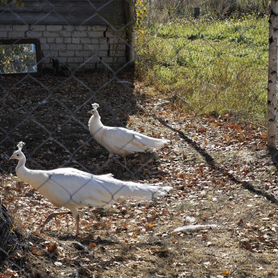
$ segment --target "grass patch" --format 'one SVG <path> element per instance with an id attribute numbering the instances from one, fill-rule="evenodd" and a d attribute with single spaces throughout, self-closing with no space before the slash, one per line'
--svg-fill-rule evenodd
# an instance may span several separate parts
<path id="1" fill-rule="evenodd" d="M 140 58 L 137 66 L 139 78 L 144 81 L 146 85 L 154 87 L 155 91 L 172 96 L 177 96 L 184 104 L 196 113 L 207 114 L 213 113 L 220 114 L 229 113 L 243 120 L 249 120 L 253 122 L 264 121 L 266 112 L 267 86 L 268 44 L 268 23 L 267 18 L 257 18 L 253 16 L 249 16 L 242 19 L 236 19 L 209 21 L 205 20 L 197 21 L 181 21 L 160 25 L 155 25 L 148 29 L 138 32 L 138 53 Z"/>

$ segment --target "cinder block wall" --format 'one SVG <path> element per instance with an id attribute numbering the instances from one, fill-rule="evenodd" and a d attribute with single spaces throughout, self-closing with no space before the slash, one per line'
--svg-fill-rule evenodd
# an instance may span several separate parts
<path id="1" fill-rule="evenodd" d="M 82 69 L 89 68 L 104 68 L 103 62 L 114 68 L 125 64 L 127 62 L 126 51 L 126 35 L 124 31 L 118 32 L 112 31 L 109 27 L 103 26 L 80 26 L 58 25 L 0 25 L 0 39 L 11 39 L 34 38 L 39 39 L 41 44 L 41 49 L 44 57 L 43 64 L 49 64 L 52 58 L 56 58 L 62 63 L 67 65 L 73 69 L 79 68 L 82 64 Z"/>

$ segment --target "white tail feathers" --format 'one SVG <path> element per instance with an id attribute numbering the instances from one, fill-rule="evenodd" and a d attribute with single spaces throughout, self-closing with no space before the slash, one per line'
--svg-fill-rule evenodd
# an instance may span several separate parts
<path id="1" fill-rule="evenodd" d="M 157 149 L 161 148 L 170 143 L 170 140 L 164 139 L 156 139 L 154 142 L 154 147 Z"/>
<path id="2" fill-rule="evenodd" d="M 161 197 L 167 195 L 173 188 L 174 187 L 168 186 L 160 187 L 159 185 L 159 189 L 158 191 L 154 193 L 153 198 Z"/>
<path id="3" fill-rule="evenodd" d="M 137 135 L 136 138 L 140 143 L 144 145 L 146 149 L 152 150 L 159 149 L 163 147 L 170 142 L 170 140 L 164 139 L 160 139 L 151 137 L 141 134 L 139 135 Z"/>
<path id="4" fill-rule="evenodd" d="M 114 196 L 115 199 L 135 199 L 148 200 L 152 200 L 158 197 L 161 197 L 167 195 L 167 193 L 173 188 L 170 186 L 163 186 L 165 187 L 160 186 L 144 184 L 140 184 L 131 182 L 127 182 Z"/>

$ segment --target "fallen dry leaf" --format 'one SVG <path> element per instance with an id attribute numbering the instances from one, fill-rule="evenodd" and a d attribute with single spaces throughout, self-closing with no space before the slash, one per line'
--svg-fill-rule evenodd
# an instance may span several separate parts
<path id="1" fill-rule="evenodd" d="M 56 242 L 49 242 L 46 246 L 47 252 L 52 253 L 56 252 L 57 250 L 58 245 L 57 244 Z"/>
<path id="2" fill-rule="evenodd" d="M 44 256 L 45 254 L 44 250 L 35 246 L 32 246 L 31 249 L 32 254 L 38 256 Z"/>

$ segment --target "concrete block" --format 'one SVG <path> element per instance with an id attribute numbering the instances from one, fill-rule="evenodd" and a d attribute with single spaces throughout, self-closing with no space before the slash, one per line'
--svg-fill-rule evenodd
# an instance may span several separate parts
<path id="1" fill-rule="evenodd" d="M 108 56 L 108 55 L 107 51 L 99 50 L 97 51 L 99 52 L 97 52 L 100 57 L 104 57 Z"/>
<path id="2" fill-rule="evenodd" d="M 46 30 L 49 31 L 60 31 L 64 28 L 63 27 L 62 25 L 47 25 L 47 26 Z"/>
<path id="3" fill-rule="evenodd" d="M 45 43 L 42 43 L 41 46 L 42 50 L 46 50 L 50 49 L 50 48 L 49 44 Z"/>
<path id="4" fill-rule="evenodd" d="M 44 52 L 45 56 L 50 57 L 58 57 L 58 50 L 49 49 L 49 50 Z"/>
<path id="5" fill-rule="evenodd" d="M 43 36 L 51 38 L 52 37 L 53 38 L 60 37 L 60 34 L 57 32 L 44 31 L 43 34 Z"/>
<path id="6" fill-rule="evenodd" d="M 12 31 L 10 32 L 8 32 L 8 38 L 19 38 L 17 39 L 21 38 L 24 38 L 25 36 L 24 32 Z"/>
<path id="7" fill-rule="evenodd" d="M 69 57 L 68 59 L 67 57 L 67 62 L 70 63 L 83 63 L 84 59 L 81 57 Z"/>
<path id="8" fill-rule="evenodd" d="M 78 57 L 88 57 L 93 53 L 90 51 L 86 51 L 82 50 L 84 51 L 75 51 L 75 56 Z"/>
<path id="9" fill-rule="evenodd" d="M 85 31 L 74 31 L 72 35 L 73 37 L 78 38 L 83 38 L 88 37 L 88 33 Z"/>
<path id="10" fill-rule="evenodd" d="M 0 31 L 12 31 L 13 29 L 12 25 L 0 25 Z"/>
<path id="11" fill-rule="evenodd" d="M 99 31 L 88 31 L 88 37 L 91 38 L 99 38 L 104 37 L 103 34 L 103 32 Z"/>
<path id="12" fill-rule="evenodd" d="M 110 50 L 110 56 L 113 57 L 121 57 L 125 55 L 125 51 L 120 50 L 116 51 L 112 50 L 111 52 Z"/>
<path id="13" fill-rule="evenodd" d="M 74 38 L 73 36 L 72 41 L 72 43 L 77 44 L 81 43 L 80 42 L 80 39 L 78 38 Z"/>
<path id="14" fill-rule="evenodd" d="M 56 44 L 50 44 L 50 49 L 53 50 L 63 50 L 67 47 L 66 46 L 65 44 L 58 44 L 54 43 Z"/>
<path id="15" fill-rule="evenodd" d="M 55 42 L 55 38 L 49 37 L 46 38 L 48 43 L 54 43 Z"/>
<path id="16" fill-rule="evenodd" d="M 85 49 L 83 50 L 95 50 L 99 49 L 99 48 L 97 44 L 84 44 L 83 48 Z"/>
<path id="17" fill-rule="evenodd" d="M 70 25 L 64 25 L 63 28 L 63 30 L 71 32 L 75 30 L 75 27 Z"/>
<path id="18" fill-rule="evenodd" d="M 80 42 L 86 44 L 90 44 L 91 40 L 91 39 L 87 37 L 85 38 L 80 38 Z"/>
<path id="19" fill-rule="evenodd" d="M 8 32 L 6 31 L 0 31 L 0 38 L 7 38 L 8 34 Z"/>
<path id="20" fill-rule="evenodd" d="M 69 38 L 64 38 L 64 42 L 65 44 L 69 44 L 72 43 L 72 38 L 68 37 Z"/>
<path id="21" fill-rule="evenodd" d="M 28 30 L 29 29 L 28 25 L 13 25 L 13 31 L 23 31 L 24 32 Z"/>
<path id="22" fill-rule="evenodd" d="M 67 44 L 67 46 L 66 46 L 68 50 L 82 50 L 83 49 L 83 45 L 81 44 Z"/>
<path id="23" fill-rule="evenodd" d="M 90 30 L 95 31 L 106 31 L 107 30 L 107 26 L 97 25 L 93 26 L 90 26 Z"/>
<path id="24" fill-rule="evenodd" d="M 117 44 L 126 42 L 126 40 L 122 38 L 114 37 L 109 37 L 109 43 Z"/>
<path id="25" fill-rule="evenodd" d="M 91 55 L 87 57 L 84 57 L 84 63 L 88 64 L 92 64 L 98 62 L 99 61 L 99 57 L 97 56 Z"/>
<path id="26" fill-rule="evenodd" d="M 43 43 L 47 43 L 47 39 L 43 37 L 38 39 L 41 41 L 39 42 Z"/>
<path id="27" fill-rule="evenodd" d="M 75 55 L 74 56 L 74 51 L 66 50 L 59 50 L 59 56 L 64 57 L 74 57 Z"/>
<path id="28" fill-rule="evenodd" d="M 58 57 L 60 63 L 66 63 L 68 58 L 66 57 L 60 57 L 62 56 Z"/>
<path id="29" fill-rule="evenodd" d="M 119 51 L 120 50 L 125 51 L 127 46 L 124 44 L 110 44 L 110 49 L 115 51 L 118 50 Z"/>
<path id="30" fill-rule="evenodd" d="M 32 25 L 31 27 L 31 31 L 45 31 L 46 30 L 46 26 L 44 25 Z"/>
<path id="31" fill-rule="evenodd" d="M 55 37 L 55 42 L 58 43 L 63 43 L 64 41 L 63 37 L 57 37 L 56 39 Z"/>
<path id="32" fill-rule="evenodd" d="M 34 38 L 39 38 L 43 36 L 43 32 L 41 31 L 27 31 L 26 34 L 29 38 L 33 37 Z"/>
<path id="33" fill-rule="evenodd" d="M 67 31 L 63 30 L 59 32 L 62 38 L 63 36 L 64 38 L 67 37 L 71 37 L 72 36 L 72 32 L 71 31 Z"/>
<path id="34" fill-rule="evenodd" d="M 90 26 L 76 26 L 75 25 L 74 30 L 79 31 L 87 31 Z"/>

